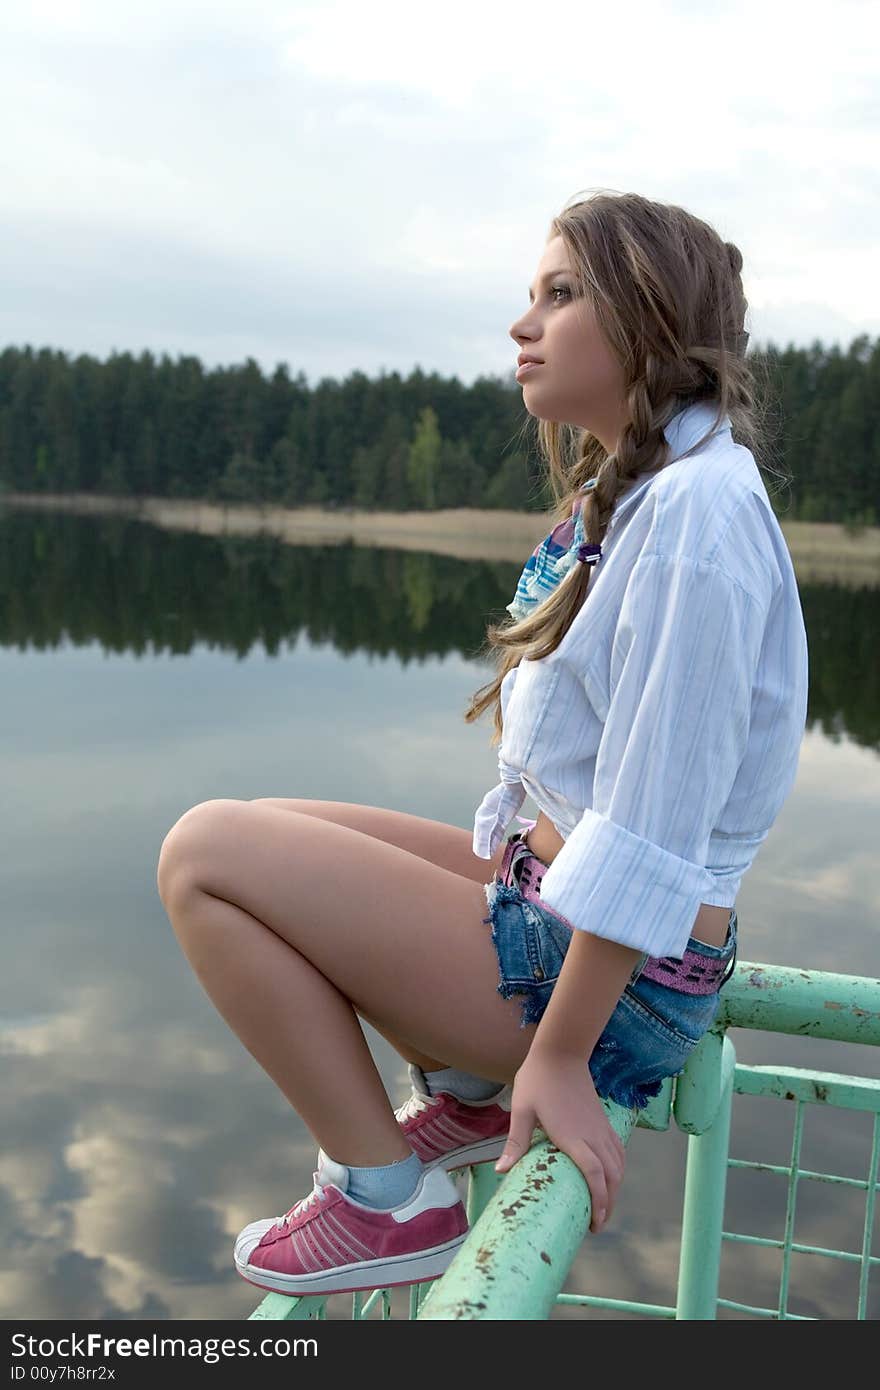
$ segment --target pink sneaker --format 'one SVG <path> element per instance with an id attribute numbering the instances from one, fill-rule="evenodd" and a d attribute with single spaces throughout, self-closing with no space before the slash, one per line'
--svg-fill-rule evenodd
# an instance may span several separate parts
<path id="1" fill-rule="evenodd" d="M 394 1112 L 408 1141 L 426 1168 L 443 1167 L 448 1170 L 496 1160 L 501 1156 L 509 1130 L 512 1087 L 508 1084 L 495 1096 L 479 1102 L 463 1102 L 448 1092 L 441 1091 L 435 1096 L 428 1094 L 422 1069 L 410 1064 L 409 1073 L 412 1084 L 412 1096 Z"/>
<path id="2" fill-rule="evenodd" d="M 246 1226 L 235 1241 L 234 1258 L 237 1271 L 245 1279 L 262 1288 L 289 1295 L 328 1294 L 411 1284 L 435 1279 L 444 1272 L 467 1237 L 468 1219 L 454 1183 L 442 1169 L 425 1170 L 414 1195 L 396 1207 L 381 1209 L 367 1207 L 347 1195 L 349 1169 L 321 1154 L 312 1192 L 281 1217 L 258 1220 Z"/>

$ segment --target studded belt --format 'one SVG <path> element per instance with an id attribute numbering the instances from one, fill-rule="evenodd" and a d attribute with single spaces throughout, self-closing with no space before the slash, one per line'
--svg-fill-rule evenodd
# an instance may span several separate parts
<path id="1" fill-rule="evenodd" d="M 683 993 L 699 995 L 714 993 L 719 990 L 733 972 L 736 960 L 736 948 L 730 957 L 711 957 L 687 948 L 683 957 L 647 957 L 638 974 Z M 517 886 L 526 900 L 548 906 L 540 899 L 540 889 L 543 876 L 549 866 L 531 853 L 525 841 L 525 832 L 516 832 L 508 837 L 502 862 L 501 879 L 504 884 Z"/>

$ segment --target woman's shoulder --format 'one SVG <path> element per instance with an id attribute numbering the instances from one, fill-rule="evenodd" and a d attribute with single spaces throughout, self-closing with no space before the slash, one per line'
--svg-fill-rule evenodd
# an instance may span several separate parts
<path id="1" fill-rule="evenodd" d="M 722 570 L 759 600 L 766 603 L 788 576 L 782 557 L 789 554 L 762 477 L 750 449 L 736 443 L 728 433 L 694 456 L 677 460 L 660 471 L 652 495 L 651 531 L 645 535 L 645 550 L 675 560 Z"/>

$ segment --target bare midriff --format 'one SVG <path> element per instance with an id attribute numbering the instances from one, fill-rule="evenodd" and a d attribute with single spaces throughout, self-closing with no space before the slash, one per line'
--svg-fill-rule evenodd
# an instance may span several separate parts
<path id="1" fill-rule="evenodd" d="M 690 934 L 702 942 L 720 947 L 725 944 L 731 909 L 701 903 Z M 537 823 L 528 833 L 526 839 L 528 847 L 535 856 L 549 865 L 565 843 L 552 822 L 543 812 L 539 812 Z"/>

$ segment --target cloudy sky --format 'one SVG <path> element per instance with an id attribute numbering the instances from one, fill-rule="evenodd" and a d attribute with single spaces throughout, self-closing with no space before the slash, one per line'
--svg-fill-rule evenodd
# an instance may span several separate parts
<path id="1" fill-rule="evenodd" d="M 391 0 L 6 0 L 0 49 L 0 250 L 0 346 L 29 344 L 104 356 L 115 350 L 198 354 L 208 366 L 255 357 L 267 371 L 282 360 L 309 379 L 421 367 L 462 378 L 512 370 L 515 350 L 507 329 L 524 309 L 550 217 L 577 192 L 608 188 L 684 204 L 743 250 L 752 342 L 849 344 L 858 333 L 880 334 L 877 9 L 873 1 L 629 0 L 629 4 L 451 0 L 439 6 Z"/>

